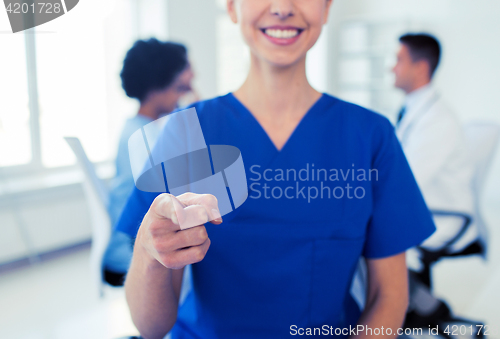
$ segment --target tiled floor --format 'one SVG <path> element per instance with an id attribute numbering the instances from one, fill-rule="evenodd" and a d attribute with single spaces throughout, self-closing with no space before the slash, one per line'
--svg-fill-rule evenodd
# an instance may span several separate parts
<path id="1" fill-rule="evenodd" d="M 19 339 L 111 339 L 137 334 L 129 316 L 122 289 L 107 289 L 105 298 L 101 300 L 92 292 L 89 274 L 89 251 L 85 250 L 27 268 L 0 274 L 0 338 Z M 487 263 L 478 258 L 451 260 L 438 264 L 434 271 L 436 293 L 447 301 L 458 315 L 485 321 L 498 334 L 500 328 L 500 215 L 493 212 L 488 215 L 489 224 L 498 227 L 491 227 L 490 257 Z M 500 338 L 500 335 L 491 335 L 488 339 Z"/>

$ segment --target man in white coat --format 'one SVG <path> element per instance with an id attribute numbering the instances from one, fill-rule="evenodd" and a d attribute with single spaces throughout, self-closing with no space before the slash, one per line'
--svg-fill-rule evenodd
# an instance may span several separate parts
<path id="1" fill-rule="evenodd" d="M 395 86 L 406 93 L 405 103 L 398 117 L 396 132 L 410 165 L 428 206 L 431 211 L 457 212 L 473 216 L 473 200 L 471 186 L 473 167 L 468 160 L 466 140 L 462 126 L 457 116 L 448 107 L 432 84 L 432 79 L 440 60 L 441 49 L 438 41 L 432 36 L 425 34 L 407 34 L 400 38 L 401 45 L 393 71 L 395 75 Z M 430 251 L 438 251 L 448 245 L 461 231 L 464 221 L 461 217 L 441 216 L 435 213 L 434 218 L 437 231 L 420 246 Z M 450 246 L 450 252 L 460 252 L 473 243 L 478 238 L 478 231 L 473 222 L 457 242 Z"/>

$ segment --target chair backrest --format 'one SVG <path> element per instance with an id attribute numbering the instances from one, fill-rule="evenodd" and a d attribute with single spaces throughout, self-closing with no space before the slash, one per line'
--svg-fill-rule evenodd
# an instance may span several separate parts
<path id="1" fill-rule="evenodd" d="M 109 192 L 107 188 L 103 182 L 99 178 L 96 173 L 94 165 L 89 160 L 79 139 L 75 137 L 64 137 L 64 138 L 71 148 L 77 158 L 78 164 L 83 171 L 86 179 L 89 181 L 98 197 L 104 205 L 107 207 L 109 203 Z"/>
<path id="2" fill-rule="evenodd" d="M 470 160 L 474 165 L 474 174 L 472 182 L 472 188 L 474 196 L 475 212 L 475 219 L 479 232 L 481 241 L 485 249 L 485 254 L 487 247 L 488 231 L 486 226 L 480 209 L 481 205 L 481 198 L 489 170 L 496 151 L 500 135 L 500 126 L 494 123 L 478 122 L 474 122 L 465 125 L 465 131 L 468 142 Z"/>
<path id="3" fill-rule="evenodd" d="M 103 259 L 111 234 L 111 223 L 108 210 L 109 193 L 105 185 L 99 178 L 92 163 L 88 159 L 79 139 L 74 137 L 65 137 L 65 139 L 77 157 L 77 163 L 83 172 L 84 176 L 83 186 L 87 202 L 91 216 L 92 242 L 90 261 L 92 280 L 94 287 L 102 298 L 103 295 L 103 269 L 102 265 Z"/>

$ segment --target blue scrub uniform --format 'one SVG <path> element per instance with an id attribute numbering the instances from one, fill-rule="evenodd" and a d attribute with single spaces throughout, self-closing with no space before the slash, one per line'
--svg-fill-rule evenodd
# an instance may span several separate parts
<path id="1" fill-rule="evenodd" d="M 250 196 L 241 207 L 225 216 L 221 225 L 206 224 L 211 244 L 205 258 L 192 266 L 192 291 L 179 309 L 177 321 L 172 331 L 172 338 L 282 338 L 291 336 L 291 325 L 297 328 L 345 327 L 356 323 L 359 312 L 352 312 L 349 288 L 359 258 L 381 258 L 394 255 L 419 244 L 436 230 L 431 217 L 389 121 L 380 115 L 325 94 L 309 110 L 282 149 L 278 151 L 253 115 L 231 94 L 194 104 L 196 108 L 207 145 L 232 145 L 240 149 L 245 167 Z M 157 194 L 147 193 L 134 189 L 118 224 L 118 229 L 135 237 L 142 219 Z"/>

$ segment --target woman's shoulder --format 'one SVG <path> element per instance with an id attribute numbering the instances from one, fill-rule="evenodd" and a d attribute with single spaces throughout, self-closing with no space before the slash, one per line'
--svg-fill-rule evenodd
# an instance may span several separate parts
<path id="1" fill-rule="evenodd" d="M 340 116 L 345 121 L 357 123 L 361 125 L 375 126 L 383 128 L 392 128 L 392 124 L 390 122 L 386 117 L 381 114 L 367 108 L 361 106 L 357 104 L 346 101 L 332 95 L 325 93 L 324 95 L 331 104 L 330 108 L 332 112 Z"/>
<path id="2" fill-rule="evenodd" d="M 322 102 L 322 110 L 328 119 L 332 119 L 331 124 L 336 124 L 340 121 L 339 128 L 347 128 L 354 129 L 366 135 L 371 134 L 375 131 L 381 133 L 393 133 L 394 128 L 390 121 L 384 116 L 371 110 L 350 102 L 346 101 L 327 93 L 323 93 Z M 185 108 L 195 108 L 201 121 L 207 119 L 211 120 L 218 117 L 222 119 L 233 115 L 236 117 L 240 116 L 242 107 L 230 92 L 227 94 L 196 102 Z M 234 113 L 229 115 L 228 112 Z"/>
<path id="3" fill-rule="evenodd" d="M 193 103 L 181 109 L 195 108 L 197 113 L 200 118 L 208 114 L 211 115 L 223 112 L 225 108 L 226 109 L 230 107 L 231 93 L 227 94 L 208 99 L 201 100 Z"/>
<path id="4" fill-rule="evenodd" d="M 369 109 L 325 93 L 326 99 L 328 103 L 326 111 L 331 120 L 330 125 L 335 126 L 344 131 L 349 131 L 352 137 L 359 136 L 366 140 L 370 140 L 373 141 L 392 137 L 394 133 L 394 127 L 387 117 L 380 114 Z"/>

